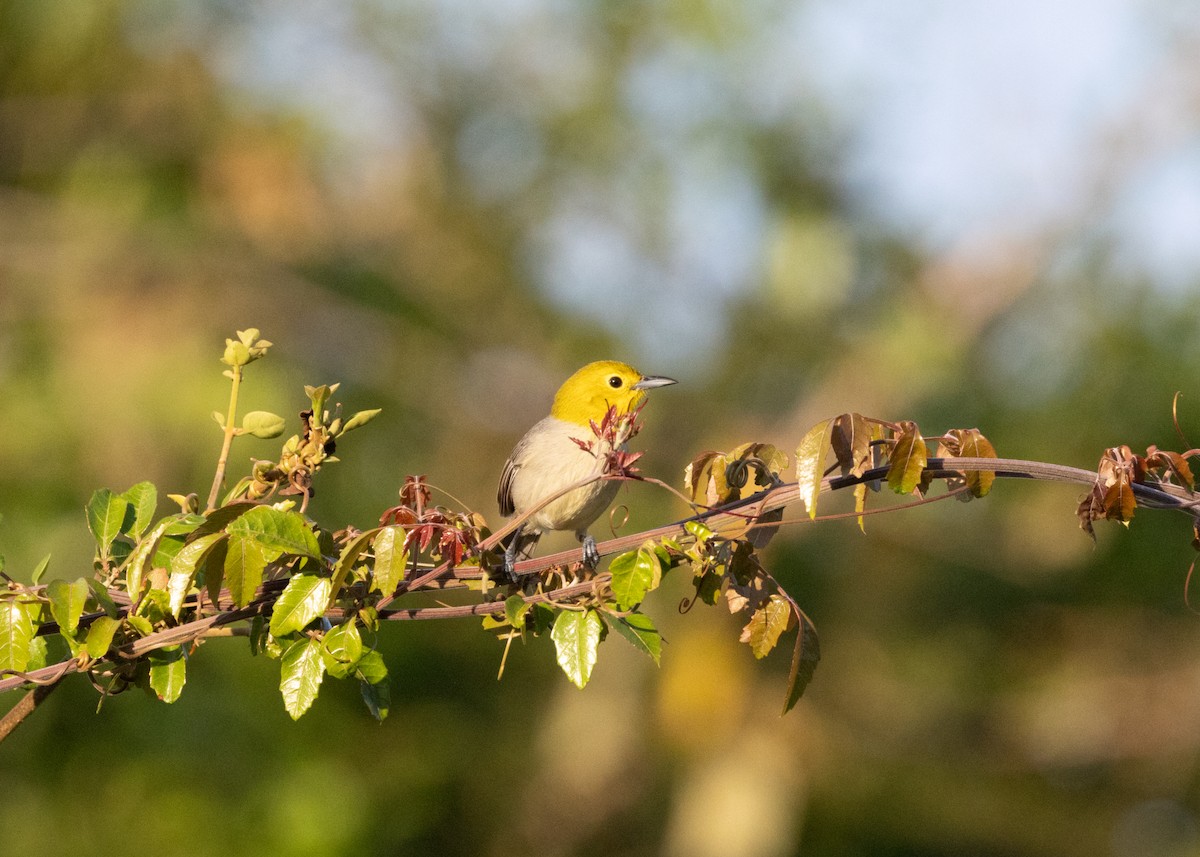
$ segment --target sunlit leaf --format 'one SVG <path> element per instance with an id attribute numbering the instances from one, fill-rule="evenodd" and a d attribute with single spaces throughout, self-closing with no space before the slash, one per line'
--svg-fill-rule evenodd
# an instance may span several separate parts
<path id="1" fill-rule="evenodd" d="M 909 421 L 902 424 L 902 429 L 892 450 L 887 478 L 889 487 L 897 493 L 904 494 L 912 493 L 918 486 L 927 463 L 928 454 L 926 445 L 915 423 Z"/>
<path id="2" fill-rule="evenodd" d="M 91 658 L 98 659 L 104 657 L 111 645 L 116 631 L 120 627 L 121 621 L 107 616 L 102 616 L 92 621 L 88 629 L 85 644 L 86 651 Z"/>
<path id="3" fill-rule="evenodd" d="M 766 602 L 756 610 L 742 632 L 740 641 L 749 644 L 755 657 L 760 659 L 766 656 L 776 645 L 780 636 L 786 629 L 791 618 L 791 606 L 785 599 L 777 594 L 772 594 Z"/>
<path id="4" fill-rule="evenodd" d="M 284 418 L 271 412 L 257 410 L 248 412 L 243 418 L 242 425 L 243 431 L 257 438 L 264 439 L 269 439 L 281 436 L 287 423 Z"/>
<path id="5" fill-rule="evenodd" d="M 125 574 L 127 591 L 132 601 L 136 603 L 141 595 L 142 588 L 153 565 L 152 561 L 164 531 L 172 522 L 172 518 L 166 518 L 161 521 L 146 535 L 136 545 L 126 564 Z"/>
<path id="6" fill-rule="evenodd" d="M 317 697 L 325 671 L 321 640 L 303 636 L 284 651 L 281 658 L 281 679 L 280 688 L 285 708 L 293 720 L 299 719 L 311 706 Z"/>
<path id="7" fill-rule="evenodd" d="M 169 610 L 172 616 L 178 618 L 184 602 L 192 586 L 198 566 L 212 550 L 215 544 L 226 537 L 224 533 L 210 533 L 185 544 L 170 561 L 170 575 L 168 584 Z"/>
<path id="8" fill-rule="evenodd" d="M 36 602 L 15 598 L 0 599 L 0 670 L 11 670 L 23 672 L 28 668 L 30 649 L 36 628 L 34 619 L 39 609 Z"/>
<path id="9" fill-rule="evenodd" d="M 146 480 L 131 487 L 121 494 L 119 498 L 126 499 L 133 514 L 133 518 L 128 531 L 133 537 L 138 537 L 142 534 L 152 521 L 157 504 L 157 488 Z"/>
<path id="10" fill-rule="evenodd" d="M 86 508 L 88 524 L 97 542 L 100 559 L 107 559 L 114 539 L 124 530 L 127 517 L 132 523 L 132 514 L 129 503 L 125 498 L 114 494 L 111 490 L 104 488 L 94 492 Z"/>
<path id="11" fill-rule="evenodd" d="M 181 646 L 173 646 L 152 652 L 149 656 L 149 684 L 159 699 L 168 704 L 176 701 L 179 697 L 186 681 L 186 657 Z"/>
<path id="12" fill-rule="evenodd" d="M 363 654 L 363 642 L 356 622 L 353 618 L 327 631 L 323 638 L 323 645 L 328 656 L 327 669 L 338 678 L 344 678 L 352 667 L 359 661 Z M 334 664 L 344 667 L 340 674 L 335 674 Z"/>
<path id="13" fill-rule="evenodd" d="M 270 622 L 270 632 L 277 637 L 302 630 L 313 621 L 323 615 L 328 604 L 331 582 L 330 578 L 311 575 L 297 575 L 291 579 L 275 603 Z"/>
<path id="14" fill-rule="evenodd" d="M 46 587 L 46 594 L 50 601 L 51 612 L 63 633 L 74 635 L 83 612 L 88 594 L 90 590 L 86 579 L 82 578 L 70 583 L 62 580 L 54 580 Z"/>
<path id="15" fill-rule="evenodd" d="M 320 558 L 320 551 L 316 536 L 300 514 L 294 511 L 284 511 L 260 504 L 231 521 L 225 529 L 231 535 L 254 539 L 269 551 L 273 550 L 292 555 Z"/>
<path id="16" fill-rule="evenodd" d="M 810 518 L 814 520 L 817 510 L 817 504 L 824 472 L 824 463 L 829 444 L 831 421 L 827 419 L 818 423 L 807 432 L 796 451 L 796 461 L 799 498 L 804 504 Z"/>
<path id="17" fill-rule="evenodd" d="M 556 647 L 558 663 L 571 681 L 582 690 L 589 680 L 598 655 L 598 649 L 604 624 L 595 609 L 584 611 L 562 610 L 555 621 L 551 635 Z"/>
<path id="18" fill-rule="evenodd" d="M 652 548 L 642 547 L 634 551 L 630 551 L 616 557 L 610 562 L 609 571 L 611 575 L 610 587 L 619 607 L 624 610 L 629 610 L 641 603 L 647 592 L 657 587 L 661 580 L 661 569 L 657 555 Z"/>
<path id="19" fill-rule="evenodd" d="M 375 557 L 371 588 L 385 595 L 391 595 L 404 578 L 408 557 L 405 548 L 405 530 L 397 524 L 380 528 L 373 541 L 373 548 Z"/>
<path id="20" fill-rule="evenodd" d="M 964 430 L 955 428 L 946 434 L 952 442 L 946 445 L 953 456 L 972 458 L 997 458 L 996 452 L 992 445 L 976 428 Z M 985 496 L 990 491 L 995 479 L 995 471 L 964 471 L 964 478 L 971 495 L 978 498 Z"/>
<path id="21" fill-rule="evenodd" d="M 615 618 L 610 622 L 611 627 L 627 640 L 637 649 L 645 653 L 657 664 L 660 660 L 662 645 L 662 637 L 656 629 L 649 617 L 641 613 L 633 613 Z"/>
<path id="22" fill-rule="evenodd" d="M 225 552 L 223 567 L 224 584 L 228 589 L 234 604 L 239 607 L 244 606 L 254 598 L 257 588 L 261 584 L 266 565 L 279 555 L 274 551 L 275 556 L 270 556 L 266 548 L 256 538 L 239 535 L 231 535 L 224 546 Z"/>

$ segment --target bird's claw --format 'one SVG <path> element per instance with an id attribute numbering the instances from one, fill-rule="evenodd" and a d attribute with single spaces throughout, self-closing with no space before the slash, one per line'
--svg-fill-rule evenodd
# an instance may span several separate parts
<path id="1" fill-rule="evenodd" d="M 600 561 L 600 555 L 594 537 L 589 534 L 582 539 L 582 544 L 583 564 L 590 570 L 594 570 Z"/>

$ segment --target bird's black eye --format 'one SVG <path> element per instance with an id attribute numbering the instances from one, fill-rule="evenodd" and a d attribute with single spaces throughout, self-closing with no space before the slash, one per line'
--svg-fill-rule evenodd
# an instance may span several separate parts
<path id="1" fill-rule="evenodd" d="M 623 382 L 621 377 L 613 375 L 608 380 L 609 385 L 613 388 L 616 389 L 621 387 Z"/>

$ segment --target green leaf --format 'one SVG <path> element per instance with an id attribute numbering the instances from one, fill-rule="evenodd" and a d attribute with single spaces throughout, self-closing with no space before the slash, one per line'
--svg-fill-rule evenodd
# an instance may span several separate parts
<path id="1" fill-rule="evenodd" d="M 386 666 L 379 652 L 373 650 L 364 654 L 357 664 L 356 674 L 360 681 L 360 691 L 364 702 L 377 721 L 381 722 L 387 717 L 390 706 L 390 683 Z"/>
<path id="2" fill-rule="evenodd" d="M 505 618 L 510 625 L 518 630 L 523 630 L 525 627 L 525 618 L 531 607 L 529 603 L 525 601 L 523 597 L 519 595 L 512 595 L 505 600 Z"/>
<path id="3" fill-rule="evenodd" d="M 118 620 L 105 615 L 94 620 L 89 627 L 85 642 L 85 648 L 89 656 L 95 659 L 102 658 L 108 651 L 111 645 L 116 631 L 122 623 Z"/>
<path id="4" fill-rule="evenodd" d="M 562 610 L 555 621 L 551 635 L 556 647 L 558 663 L 571 681 L 582 690 L 589 680 L 598 655 L 598 648 L 604 623 L 594 609 L 584 611 Z"/>
<path id="5" fill-rule="evenodd" d="M 399 524 L 381 528 L 374 538 L 373 544 L 375 559 L 372 589 L 377 590 L 386 596 L 392 594 L 405 576 L 407 553 L 404 547 L 405 531 Z"/>
<path id="6" fill-rule="evenodd" d="M 175 520 L 173 516 L 162 520 L 145 536 L 138 543 L 130 555 L 125 568 L 126 585 L 130 598 L 134 604 L 138 602 L 143 584 L 153 567 L 153 560 L 159 543 L 165 530 Z"/>
<path id="7" fill-rule="evenodd" d="M 238 607 L 244 606 L 254 598 L 257 588 L 261 584 L 266 565 L 278 556 L 278 551 L 269 552 L 256 538 L 239 535 L 231 535 L 225 545 L 225 554 L 223 566 L 224 584 L 228 587 L 232 601 Z"/>
<path id="8" fill-rule="evenodd" d="M 652 547 L 643 546 L 635 551 L 631 551 L 616 557 L 610 562 L 611 588 L 618 605 L 622 610 L 629 610 L 641 603 L 647 592 L 657 587 L 661 580 L 661 568 L 657 555 Z"/>
<path id="9" fill-rule="evenodd" d="M 632 613 L 625 616 L 617 617 L 610 622 L 611 627 L 627 640 L 637 649 L 648 655 L 656 664 L 660 662 L 662 639 L 649 617 L 640 613 Z"/>
<path id="10" fill-rule="evenodd" d="M 259 503 L 244 500 L 231 502 L 216 509 L 211 513 L 204 517 L 204 521 L 194 529 L 195 537 L 209 533 L 226 531 L 228 526 L 236 519 L 254 509 L 262 507 Z"/>
<path id="11" fill-rule="evenodd" d="M 357 412 L 343 425 L 339 433 L 339 436 L 364 425 L 377 416 L 382 410 L 381 409 L 370 409 Z"/>
<path id="12" fill-rule="evenodd" d="M 915 424 L 911 421 L 902 423 L 902 431 L 896 439 L 891 454 L 887 479 L 889 487 L 898 494 L 911 494 L 918 485 L 927 462 L 927 447 Z"/>
<path id="13" fill-rule="evenodd" d="M 325 671 L 325 664 L 321 654 L 323 645 L 320 640 L 304 637 L 291 644 L 284 652 L 281 659 L 281 678 L 280 689 L 286 710 L 294 720 L 299 719 L 311 706 L 317 697 Z"/>
<path id="14" fill-rule="evenodd" d="M 798 492 L 811 520 L 815 519 L 819 494 L 824 473 L 824 463 L 830 443 L 832 421 L 827 419 L 818 423 L 807 432 L 796 450 Z"/>
<path id="15" fill-rule="evenodd" d="M 360 533 L 344 546 L 333 568 L 332 575 L 331 602 L 336 599 L 354 567 L 369 545 L 372 539 L 378 531 L 378 527 Z"/>
<path id="16" fill-rule="evenodd" d="M 38 584 L 46 571 L 52 554 L 47 554 L 38 564 L 32 573 L 31 580 L 34 585 Z M 2 567 L 2 560 L 0 560 L 0 567 Z"/>
<path id="17" fill-rule="evenodd" d="M 102 583 L 94 578 L 89 578 L 87 582 L 92 592 L 93 596 L 102 610 L 111 618 L 119 618 L 121 614 L 120 608 L 116 604 Z"/>
<path id="18" fill-rule="evenodd" d="M 123 531 L 127 517 L 132 521 L 132 514 L 128 501 L 123 497 L 115 495 L 110 489 L 104 488 L 94 492 L 86 508 L 88 524 L 97 542 L 99 557 L 103 560 L 108 558 L 113 540 Z"/>
<path id="19" fill-rule="evenodd" d="M 29 654 L 27 661 L 26 671 L 31 671 L 43 668 L 47 665 L 48 657 L 48 642 L 45 636 L 36 636 L 30 641 Z"/>
<path id="20" fill-rule="evenodd" d="M 50 600 L 51 613 L 61 629 L 65 634 L 74 635 L 83 612 L 89 591 L 87 579 L 81 578 L 71 583 L 61 580 L 54 580 L 46 587 L 46 593 Z"/>
<path id="21" fill-rule="evenodd" d="M 153 519 L 157 504 L 157 488 L 146 480 L 131 487 L 121 494 L 120 498 L 126 500 L 132 512 L 133 516 L 129 531 L 133 536 L 138 537 L 143 533 Z"/>
<path id="22" fill-rule="evenodd" d="M 170 561 L 170 574 L 168 582 L 169 612 L 173 617 L 178 618 L 184 601 L 192 587 L 198 566 L 212 550 L 215 544 L 226 537 L 224 533 L 210 533 L 185 544 Z"/>
<path id="23" fill-rule="evenodd" d="M 339 679 L 345 678 L 357 671 L 357 663 L 363 655 L 363 647 L 360 633 L 355 620 L 351 619 L 331 629 L 324 635 L 323 642 L 327 670 L 330 675 Z"/>
<path id="24" fill-rule="evenodd" d="M 34 617 L 39 609 L 37 602 L 20 600 L 16 598 L 0 599 L 0 670 L 26 671 L 28 666 L 31 646 L 35 631 Z"/>
<path id="25" fill-rule="evenodd" d="M 269 439 L 277 437 L 283 433 L 286 423 L 284 418 L 276 414 L 264 411 L 250 411 L 244 417 L 242 423 L 242 430 L 255 437 L 262 439 Z"/>
<path id="26" fill-rule="evenodd" d="M 148 636 L 154 632 L 153 622 L 147 616 L 141 615 L 131 614 L 125 617 L 125 621 L 129 628 L 142 637 Z"/>
<path id="27" fill-rule="evenodd" d="M 689 521 L 684 524 L 685 531 L 691 535 L 697 545 L 702 545 L 710 539 L 713 535 L 713 531 L 708 526 L 701 522 L 697 521 Z"/>
<path id="28" fill-rule="evenodd" d="M 230 535 L 254 539 L 265 548 L 283 553 L 320 559 L 321 555 L 316 536 L 299 513 L 292 511 L 282 511 L 266 505 L 258 505 L 231 521 L 225 529 Z"/>
<path id="29" fill-rule="evenodd" d="M 173 703 L 179 698 L 186 680 L 186 660 L 182 646 L 173 646 L 152 652 L 149 656 L 149 684 L 159 699 L 166 703 Z"/>
<path id="30" fill-rule="evenodd" d="M 742 632 L 741 641 L 749 644 L 755 657 L 760 659 L 764 657 L 773 649 L 782 633 L 786 630 L 792 615 L 791 607 L 785 598 L 773 593 L 764 605 L 756 610 Z"/>
<path id="31" fill-rule="evenodd" d="M 798 611 L 798 618 L 800 626 L 793 654 L 783 715 L 793 708 L 810 682 L 820 659 L 819 639 L 814 625 L 802 611 Z"/>
<path id="32" fill-rule="evenodd" d="M 309 623 L 322 616 L 328 604 L 331 582 L 330 578 L 311 575 L 297 575 L 291 579 L 275 603 L 270 623 L 270 633 L 277 637 L 303 630 Z"/>

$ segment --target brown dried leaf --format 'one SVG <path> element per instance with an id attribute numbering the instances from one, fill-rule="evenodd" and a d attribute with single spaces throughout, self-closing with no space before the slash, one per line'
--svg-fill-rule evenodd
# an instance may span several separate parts
<path id="1" fill-rule="evenodd" d="M 871 442 L 878 432 L 878 426 L 859 413 L 845 413 L 834 419 L 831 436 L 831 445 L 843 476 L 860 476 L 872 466 Z"/>

